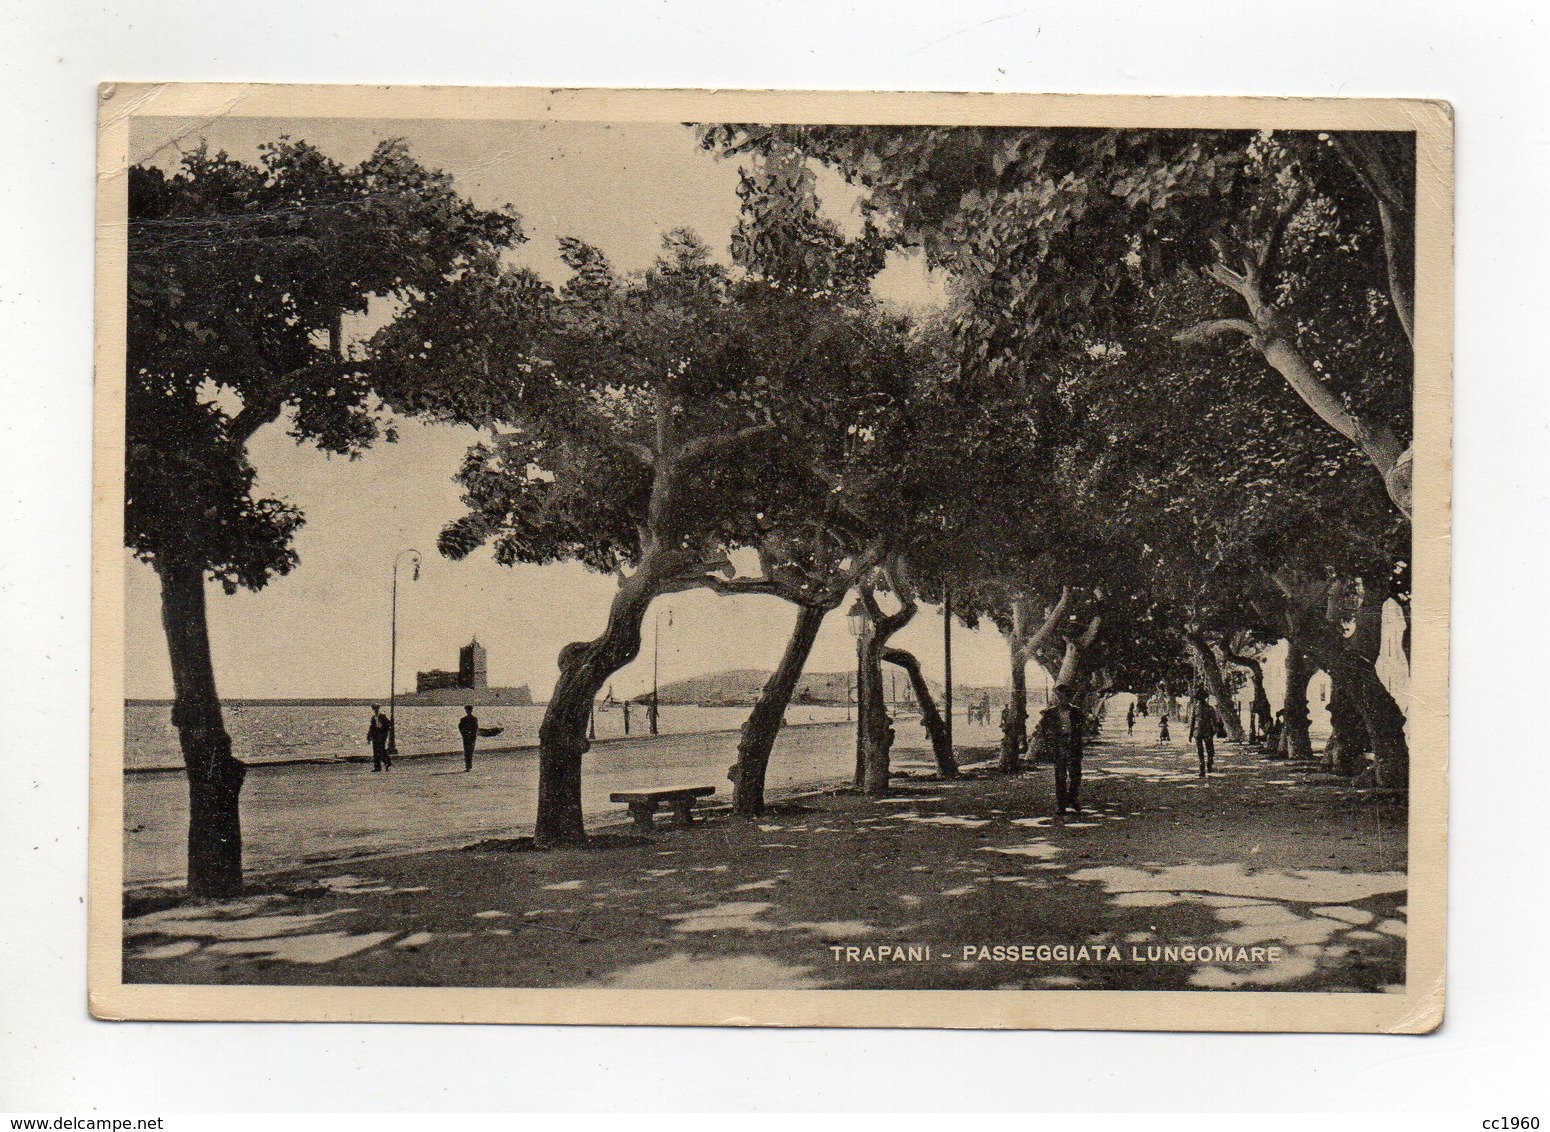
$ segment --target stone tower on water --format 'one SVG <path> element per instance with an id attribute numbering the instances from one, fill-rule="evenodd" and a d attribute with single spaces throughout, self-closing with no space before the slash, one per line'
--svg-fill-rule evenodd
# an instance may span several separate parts
<path id="1" fill-rule="evenodd" d="M 487 656 L 485 648 L 475 638 L 467 645 L 462 647 L 459 652 L 459 687 L 475 690 L 484 690 L 488 687 L 487 674 Z"/>

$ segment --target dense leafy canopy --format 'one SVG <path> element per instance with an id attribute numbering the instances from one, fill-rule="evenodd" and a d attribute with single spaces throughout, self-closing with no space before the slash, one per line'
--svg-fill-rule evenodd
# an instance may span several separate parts
<path id="1" fill-rule="evenodd" d="M 401 142 L 384 142 L 358 167 L 346 169 L 306 143 L 281 140 L 263 145 L 257 165 L 195 149 L 170 173 L 151 165 L 131 168 L 129 188 L 127 544 L 153 563 L 171 556 L 207 569 L 227 587 L 257 587 L 294 563 L 289 541 L 302 516 L 279 500 L 255 499 L 245 445 L 256 429 L 288 413 L 291 435 L 330 452 L 354 456 L 383 433 L 369 364 L 347 356 L 342 343 L 343 317 L 366 313 L 373 300 L 402 300 L 432 291 L 471 258 L 522 238 L 515 214 L 479 210 L 457 195 L 449 176 L 420 167 Z"/>

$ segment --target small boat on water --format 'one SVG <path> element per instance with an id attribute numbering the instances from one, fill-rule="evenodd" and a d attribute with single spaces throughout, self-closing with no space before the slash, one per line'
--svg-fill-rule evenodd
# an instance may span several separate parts
<path id="1" fill-rule="evenodd" d="M 492 726 L 490 727 L 479 727 L 478 732 L 479 736 L 487 738 L 500 735 L 505 728 L 501 726 Z"/>

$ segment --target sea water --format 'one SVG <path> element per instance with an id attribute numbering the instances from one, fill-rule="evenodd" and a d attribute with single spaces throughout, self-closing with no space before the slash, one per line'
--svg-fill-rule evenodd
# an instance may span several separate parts
<path id="1" fill-rule="evenodd" d="M 235 756 L 256 763 L 296 759 L 335 759 L 371 753 L 365 737 L 371 714 L 369 705 L 330 706 L 258 704 L 232 700 L 223 709 Z M 170 721 L 170 704 L 137 702 L 125 706 L 125 768 L 182 767 L 177 734 Z M 457 720 L 464 713 L 459 706 L 399 706 L 396 712 L 397 744 L 400 755 L 461 751 Z M 477 707 L 481 727 L 503 727 L 500 736 L 479 739 L 481 749 L 536 746 L 544 709 L 543 705 L 519 707 Z M 660 707 L 659 733 L 680 734 L 735 730 L 747 719 L 750 707 L 708 707 L 665 704 Z M 787 725 L 845 720 L 845 707 L 793 704 L 786 712 Z M 617 705 L 596 713 L 596 729 L 599 740 L 624 736 L 623 712 Z M 630 735 L 647 735 L 647 714 L 643 706 L 631 705 Z"/>

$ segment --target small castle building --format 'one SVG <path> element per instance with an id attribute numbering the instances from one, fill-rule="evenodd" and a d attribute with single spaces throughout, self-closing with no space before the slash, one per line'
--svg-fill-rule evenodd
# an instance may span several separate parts
<path id="1" fill-rule="evenodd" d="M 488 689 L 487 651 L 475 638 L 459 650 L 459 662 L 457 671 L 435 669 L 417 672 L 416 692 L 424 692 L 445 689 L 462 689 L 481 691 Z"/>
<path id="2" fill-rule="evenodd" d="M 491 687 L 488 682 L 488 660 L 486 648 L 475 638 L 459 649 L 457 671 L 434 669 L 417 672 L 416 692 L 399 695 L 398 703 L 403 706 L 458 706 L 468 704 L 481 707 L 492 706 L 529 706 L 534 702 L 528 686 Z"/>

